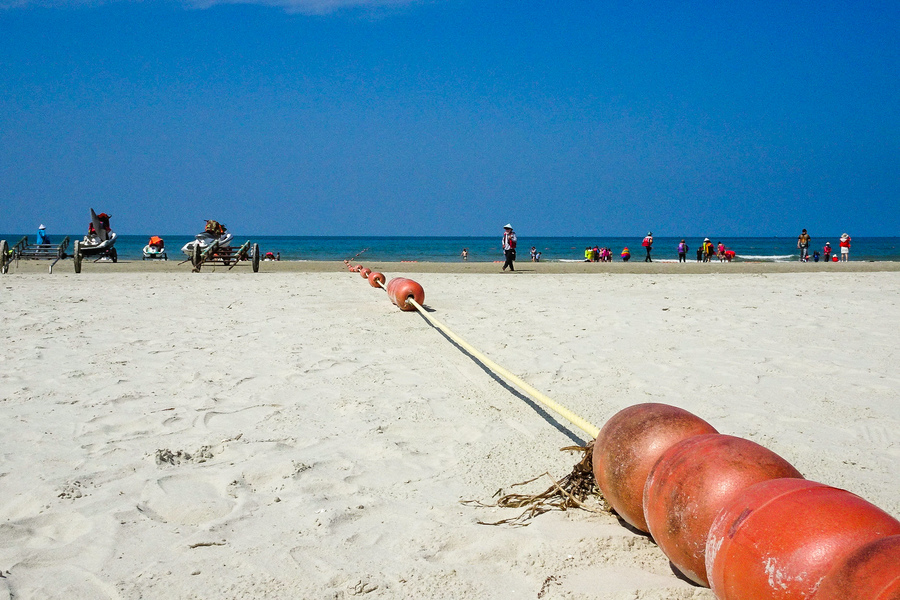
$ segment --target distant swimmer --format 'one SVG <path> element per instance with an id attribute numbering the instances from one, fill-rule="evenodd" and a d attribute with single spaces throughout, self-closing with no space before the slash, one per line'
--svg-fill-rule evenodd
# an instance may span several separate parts
<path id="1" fill-rule="evenodd" d="M 467 261 L 468 257 L 468 249 L 466 248 L 465 247 L 462 251 L 461 256 L 464 261 Z"/>

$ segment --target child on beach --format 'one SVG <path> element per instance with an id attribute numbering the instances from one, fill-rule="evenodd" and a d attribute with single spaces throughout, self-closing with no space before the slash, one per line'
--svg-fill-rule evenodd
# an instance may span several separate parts
<path id="1" fill-rule="evenodd" d="M 465 247 L 462 251 L 461 255 L 463 260 L 466 261 L 467 261 L 468 255 L 468 249 L 466 248 Z"/>
<path id="2" fill-rule="evenodd" d="M 822 255 L 824 262 L 830 262 L 832 250 L 830 242 L 826 242 L 825 246 L 824 246 Z"/>

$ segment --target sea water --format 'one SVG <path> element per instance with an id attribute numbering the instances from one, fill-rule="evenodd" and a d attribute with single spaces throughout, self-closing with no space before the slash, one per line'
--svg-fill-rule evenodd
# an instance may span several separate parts
<path id="1" fill-rule="evenodd" d="M 500 244 L 501 236 L 483 237 L 385 237 L 259 236 L 236 233 L 232 245 L 237 246 L 247 241 L 259 244 L 261 252 L 280 253 L 281 260 L 300 260 L 329 261 L 357 258 L 372 261 L 390 261 L 449 262 L 460 261 L 463 249 L 468 248 L 468 261 L 479 262 L 503 261 L 504 257 Z M 583 261 L 585 246 L 611 248 L 614 261 L 619 262 L 622 248 L 629 247 L 633 261 L 643 261 L 645 255 L 641 237 L 537 237 L 518 235 L 517 260 L 530 260 L 531 246 L 541 253 L 541 261 Z M 736 251 L 736 261 L 790 262 L 799 260 L 796 238 L 751 237 L 737 238 L 710 238 L 715 246 L 721 241 L 727 249 Z M 900 237 L 853 237 L 850 257 L 854 261 L 900 261 Z M 120 260 L 142 260 L 142 247 L 147 244 L 150 235 L 118 235 L 116 246 Z M 666 261 L 677 260 L 677 247 L 681 237 L 655 237 L 652 254 L 654 260 Z M 181 247 L 195 238 L 181 235 L 163 236 L 170 261 L 187 259 L 181 252 Z M 810 253 L 821 251 L 826 241 L 830 241 L 833 251 L 839 255 L 839 235 L 814 238 Z M 704 238 L 684 238 L 689 247 L 687 259 L 695 262 L 697 250 Z M 12 246 L 25 234 L 0 234 Z M 51 241 L 58 242 L 67 236 L 51 233 Z M 80 235 L 69 234 L 70 240 L 81 239 Z M 34 242 L 34 234 L 29 234 L 29 241 Z"/>

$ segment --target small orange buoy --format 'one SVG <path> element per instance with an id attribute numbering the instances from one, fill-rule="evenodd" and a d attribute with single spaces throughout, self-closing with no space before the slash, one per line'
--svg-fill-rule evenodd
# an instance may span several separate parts
<path id="1" fill-rule="evenodd" d="M 382 273 L 373 271 L 369 273 L 368 278 L 370 286 L 378 288 L 382 286 L 378 284 L 384 284 L 386 279 Z"/>
<path id="2" fill-rule="evenodd" d="M 354 266 L 355 272 L 358 272 L 362 270 L 363 268 L 363 266 L 358 264 Z"/>
<path id="3" fill-rule="evenodd" d="M 359 271 L 362 277 L 367 279 L 369 274 L 372 271 L 369 269 L 364 267 Z"/>
<path id="4" fill-rule="evenodd" d="M 412 280 L 403 278 L 394 278 L 387 284 L 387 293 L 392 302 L 404 311 L 412 311 L 416 310 L 415 306 L 409 302 L 409 298 L 413 298 L 421 306 L 424 302 L 424 290 L 421 285 Z"/>
<path id="5" fill-rule="evenodd" d="M 801 479 L 774 479 L 756 484 L 742 491 L 716 518 L 708 534 L 706 550 L 706 568 L 712 590 L 719 600 L 809 600 L 832 566 L 863 546 L 878 539 L 900 534 L 900 523 L 882 510 L 848 491 Z"/>
<path id="6" fill-rule="evenodd" d="M 765 447 L 743 438 L 718 434 L 707 434 L 687 438 L 673 445 L 660 458 L 651 470 L 647 479 L 643 500 L 644 515 L 651 535 L 672 563 L 685 575 L 696 583 L 708 586 L 705 562 L 707 535 L 714 520 L 723 507 L 749 486 L 769 479 L 786 478 L 802 478 L 801 474 L 785 460 Z"/>
<path id="7" fill-rule="evenodd" d="M 825 577 L 812 600 L 900 600 L 900 534 L 882 538 L 862 546 L 834 565 Z"/>
<path id="8" fill-rule="evenodd" d="M 605 498 L 622 519 L 641 531 L 648 531 L 643 509 L 643 496 L 645 484 L 651 468 L 665 451 L 677 442 L 692 436 L 717 432 L 709 423 L 687 411 L 673 406 L 655 403 L 644 403 L 625 408 L 617 413 L 606 422 L 594 442 L 592 458 L 594 476 Z"/>

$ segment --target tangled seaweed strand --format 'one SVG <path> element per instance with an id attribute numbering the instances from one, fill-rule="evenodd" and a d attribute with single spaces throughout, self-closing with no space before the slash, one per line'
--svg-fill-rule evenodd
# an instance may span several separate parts
<path id="1" fill-rule="evenodd" d="M 552 510 L 566 511 L 570 508 L 578 508 L 597 513 L 608 512 L 609 508 L 602 496 L 594 478 L 592 464 L 593 441 L 586 446 L 568 446 L 560 451 L 577 451 L 582 453 L 582 458 L 565 477 L 558 481 L 547 472 L 529 480 L 514 484 L 510 487 L 526 485 L 546 476 L 554 483 L 549 488 L 539 494 L 507 494 L 500 497 L 495 504 L 485 504 L 476 500 L 462 501 L 462 504 L 486 507 L 517 508 L 526 508 L 524 512 L 515 517 L 493 522 L 477 521 L 481 525 L 494 525 L 527 526 L 530 520 L 539 515 Z M 590 498 L 597 498 L 601 503 L 601 510 L 588 506 L 585 502 Z M 501 488 L 493 497 L 503 493 Z"/>

